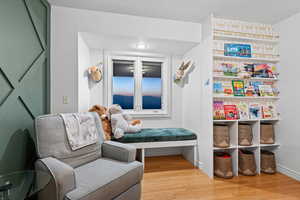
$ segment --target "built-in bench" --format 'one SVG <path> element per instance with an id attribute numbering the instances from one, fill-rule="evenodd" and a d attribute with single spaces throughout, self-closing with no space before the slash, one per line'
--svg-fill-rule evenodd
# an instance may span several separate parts
<path id="1" fill-rule="evenodd" d="M 157 128 L 153 129 L 142 129 L 142 131 L 138 133 L 132 134 L 125 134 L 122 138 L 118 139 L 113 139 L 122 143 L 129 143 L 137 148 L 137 156 L 140 161 L 144 163 L 145 149 L 157 148 L 178 147 L 182 147 L 182 154 L 187 160 L 191 162 L 196 166 L 196 157 L 197 135 L 189 130 L 181 128 Z"/>

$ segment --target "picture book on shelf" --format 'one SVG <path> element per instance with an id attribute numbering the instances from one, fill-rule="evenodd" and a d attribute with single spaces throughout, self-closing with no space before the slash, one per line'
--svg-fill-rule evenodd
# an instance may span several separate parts
<path id="1" fill-rule="evenodd" d="M 223 94 L 224 91 L 223 90 L 222 82 L 218 81 L 215 81 L 213 85 L 213 92 L 216 94 Z"/>
<path id="2" fill-rule="evenodd" d="M 267 96 L 271 97 L 269 96 L 274 96 L 273 89 L 271 85 L 259 85 L 259 88 L 260 96 L 265 97 L 269 97 Z"/>
<path id="3" fill-rule="evenodd" d="M 217 76 L 237 76 L 239 71 L 239 63 L 232 62 L 218 61 L 214 63 L 214 75 Z"/>
<path id="4" fill-rule="evenodd" d="M 277 78 L 277 75 L 276 68 L 273 64 L 263 63 L 261 64 L 254 64 L 253 77 L 264 78 Z"/>
<path id="5" fill-rule="evenodd" d="M 249 44 L 244 44 L 228 43 L 224 43 L 224 55 L 227 56 L 240 57 L 244 57 L 248 58 L 252 57 L 251 50 L 251 45 Z"/>
<path id="6" fill-rule="evenodd" d="M 245 81 L 244 86 L 245 90 L 244 88 L 245 94 L 245 96 L 255 96 L 255 91 L 254 86 L 251 85 L 249 81 Z"/>
<path id="7" fill-rule="evenodd" d="M 248 120 L 249 118 L 249 108 L 248 103 L 244 102 L 243 103 L 242 101 L 238 103 L 237 106 L 239 117 L 239 119 L 244 120 Z"/>
<path id="8" fill-rule="evenodd" d="M 260 119 L 261 117 L 261 105 L 258 103 L 250 103 L 249 106 L 249 115 L 250 119 Z"/>
<path id="9" fill-rule="evenodd" d="M 216 120 L 225 120 L 226 118 L 225 119 L 224 106 L 223 101 L 214 101 L 213 104 L 213 119 Z"/>
<path id="10" fill-rule="evenodd" d="M 221 63 L 223 71 L 224 76 L 237 76 L 239 71 L 239 66 L 235 63 Z"/>
<path id="11" fill-rule="evenodd" d="M 262 106 L 262 118 L 265 119 L 277 119 L 278 116 L 277 115 L 276 107 L 274 103 L 270 102 L 265 102 L 267 103 L 263 103 Z"/>
<path id="12" fill-rule="evenodd" d="M 244 78 L 249 78 L 253 76 L 254 66 L 254 64 L 252 63 L 243 63 L 240 68 L 240 76 Z"/>
<path id="13" fill-rule="evenodd" d="M 231 81 L 224 80 L 226 81 L 222 81 L 223 92 L 225 96 L 232 96 L 233 94 L 233 89 Z"/>
<path id="14" fill-rule="evenodd" d="M 223 70 L 223 66 L 221 65 L 221 61 L 216 61 L 215 59 L 214 63 L 213 74 L 215 76 L 223 76 L 224 74 Z"/>
<path id="15" fill-rule="evenodd" d="M 238 119 L 238 115 L 237 106 L 235 105 L 231 105 L 227 104 L 229 105 L 224 105 L 224 109 L 225 115 L 226 120 L 236 120 Z"/>
<path id="16" fill-rule="evenodd" d="M 250 85 L 253 86 L 254 90 L 254 96 L 260 96 L 259 85 L 260 85 L 264 84 L 260 81 L 250 81 Z"/>
<path id="17" fill-rule="evenodd" d="M 234 96 L 245 96 L 244 89 L 244 81 L 242 80 L 232 80 L 232 84 Z"/>
<path id="18" fill-rule="evenodd" d="M 270 86 L 272 89 L 273 96 L 278 96 L 279 95 L 279 91 L 277 87 L 276 88 L 273 81 L 263 81 L 263 85 L 269 85 L 268 88 Z"/>

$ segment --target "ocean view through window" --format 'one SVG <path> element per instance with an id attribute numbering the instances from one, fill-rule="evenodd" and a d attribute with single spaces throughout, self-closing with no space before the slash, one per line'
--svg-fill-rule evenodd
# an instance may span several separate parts
<path id="1" fill-rule="evenodd" d="M 134 61 L 118 60 L 113 60 L 113 80 L 112 78 L 113 84 L 113 104 L 118 104 L 124 109 L 134 109 L 134 92 L 135 88 L 134 71 Z"/>
<path id="2" fill-rule="evenodd" d="M 142 108 L 145 109 L 161 109 L 162 107 L 162 86 L 161 71 L 162 63 L 160 62 L 154 62 L 142 61 L 142 67 L 143 65 L 142 72 L 143 76 L 142 81 Z"/>
<path id="3" fill-rule="evenodd" d="M 108 77 L 110 77 L 108 80 L 107 91 L 108 105 L 115 104 L 119 104 L 124 109 L 126 113 L 148 117 L 160 115 L 161 116 L 168 116 L 169 108 L 168 96 L 170 87 L 169 84 L 170 78 L 168 63 L 168 59 L 164 57 L 154 58 L 156 57 L 120 56 L 108 56 Z"/>

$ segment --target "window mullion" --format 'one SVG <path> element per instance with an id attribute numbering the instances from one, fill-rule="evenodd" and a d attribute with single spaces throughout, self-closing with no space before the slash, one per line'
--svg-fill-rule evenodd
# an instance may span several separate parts
<path id="1" fill-rule="evenodd" d="M 135 70 L 135 75 L 136 85 L 135 100 L 136 98 L 135 106 L 138 111 L 141 111 L 142 99 L 142 90 L 141 92 L 142 88 L 142 63 L 140 58 L 138 56 L 137 60 L 137 64 Z"/>

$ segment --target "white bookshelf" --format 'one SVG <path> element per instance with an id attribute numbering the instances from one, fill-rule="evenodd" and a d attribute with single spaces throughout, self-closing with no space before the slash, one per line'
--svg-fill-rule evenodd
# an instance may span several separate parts
<path id="1" fill-rule="evenodd" d="M 214 44 L 215 40 L 230 41 L 230 42 L 261 43 L 272 45 L 278 45 L 278 35 L 275 34 L 273 39 L 265 38 L 253 38 L 244 36 L 228 35 L 224 35 L 217 33 L 213 26 L 215 22 L 213 16 L 210 16 L 205 22 L 202 27 L 203 33 L 202 32 L 203 39 L 201 49 L 201 80 L 202 84 L 201 91 L 201 99 L 200 110 L 201 108 L 200 125 L 202 134 L 199 137 L 199 157 L 201 165 L 201 169 L 209 176 L 213 178 L 214 174 L 213 156 L 215 151 L 223 151 L 228 152 L 232 155 L 234 176 L 238 176 L 238 153 L 240 149 L 246 149 L 254 152 L 257 166 L 257 173 L 260 174 L 260 155 L 261 149 L 267 149 L 273 151 L 277 151 L 280 146 L 280 141 L 277 141 L 276 133 L 280 122 L 280 118 L 272 119 L 257 119 L 235 120 L 213 120 L 213 101 L 217 99 L 217 100 L 242 101 L 253 102 L 268 101 L 275 102 L 278 109 L 278 101 L 281 96 L 256 97 L 240 96 L 221 96 L 213 94 L 213 82 L 223 79 L 230 79 L 266 81 L 275 81 L 277 88 L 279 83 L 279 78 L 248 78 L 246 79 L 239 77 L 217 76 L 213 74 L 213 69 L 214 61 L 219 60 L 238 62 L 269 63 L 277 64 L 279 61 L 279 55 L 277 56 L 266 58 L 248 58 L 232 57 L 216 54 L 215 53 Z M 226 148 L 217 148 L 213 146 L 213 124 L 225 124 L 229 126 L 230 134 L 230 147 Z M 238 146 L 238 124 L 246 124 L 244 123 L 252 125 L 253 135 L 253 145 L 249 146 Z M 266 144 L 260 144 L 260 127 L 262 123 L 270 123 L 274 124 L 275 136 L 276 143 L 268 145 Z M 200 86 L 194 85 L 195 89 Z"/>

